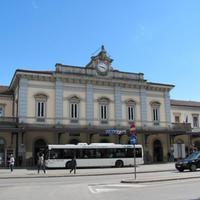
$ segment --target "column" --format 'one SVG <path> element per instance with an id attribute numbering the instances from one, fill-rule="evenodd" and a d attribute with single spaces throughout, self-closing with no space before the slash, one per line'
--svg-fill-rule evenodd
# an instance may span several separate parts
<path id="1" fill-rule="evenodd" d="M 168 127 L 172 126 L 171 125 L 171 109 L 170 100 L 170 96 L 168 91 L 166 91 L 164 95 L 165 103 L 165 108 L 166 122 Z"/>
<path id="2" fill-rule="evenodd" d="M 56 123 L 57 125 L 62 124 L 63 114 L 63 85 L 61 81 L 59 80 L 57 80 L 55 84 L 55 111 Z"/>
<path id="3" fill-rule="evenodd" d="M 93 85 L 91 84 L 87 84 L 86 93 L 86 116 L 87 124 L 90 126 L 94 125 L 93 124 L 93 116 L 94 110 L 93 106 L 94 108 L 93 93 Z"/>
<path id="4" fill-rule="evenodd" d="M 147 124 L 147 101 L 146 90 L 143 88 L 141 88 L 140 93 L 140 104 L 141 110 L 140 108 L 141 112 L 141 125 L 142 127 L 146 127 L 147 126 L 146 122 Z"/>
<path id="5" fill-rule="evenodd" d="M 19 121 L 20 123 L 24 123 L 26 122 L 27 114 L 27 102 L 28 104 L 27 100 L 28 96 L 27 97 L 28 93 L 28 80 L 23 78 L 19 80 L 19 88 L 18 105 L 18 115 Z"/>
<path id="6" fill-rule="evenodd" d="M 121 95 L 121 88 L 116 86 L 115 86 L 114 90 L 115 104 L 115 120 L 116 126 L 120 126 L 120 125 L 122 118 L 122 110 Z"/>

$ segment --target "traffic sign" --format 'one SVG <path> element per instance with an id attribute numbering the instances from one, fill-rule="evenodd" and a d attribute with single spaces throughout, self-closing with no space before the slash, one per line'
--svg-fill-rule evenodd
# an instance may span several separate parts
<path id="1" fill-rule="evenodd" d="M 136 144 L 137 138 L 136 136 L 131 136 L 130 139 L 130 143 L 134 145 Z"/>

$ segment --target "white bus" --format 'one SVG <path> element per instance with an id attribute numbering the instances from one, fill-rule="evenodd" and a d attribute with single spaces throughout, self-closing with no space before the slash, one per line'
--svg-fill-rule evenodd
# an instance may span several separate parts
<path id="1" fill-rule="evenodd" d="M 113 166 L 117 167 L 130 166 L 134 166 L 134 145 L 126 145 L 110 143 L 94 143 L 88 144 L 84 143 L 80 143 L 76 145 L 70 144 L 61 145 L 63 144 L 53 145 L 48 145 L 45 153 L 46 157 L 46 168 L 69 168 L 70 164 L 70 161 L 75 155 L 77 163 L 77 167 L 109 167 Z M 142 145 L 135 145 L 136 165 L 142 164 L 144 163 L 143 158 L 143 150 Z"/>

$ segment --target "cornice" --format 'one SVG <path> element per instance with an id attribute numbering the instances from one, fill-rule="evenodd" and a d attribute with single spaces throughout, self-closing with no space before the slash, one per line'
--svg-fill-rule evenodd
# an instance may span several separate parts
<path id="1" fill-rule="evenodd" d="M 13 96 L 11 95 L 4 95 L 0 94 L 0 101 L 1 99 L 8 100 L 13 100 Z"/>
<path id="2" fill-rule="evenodd" d="M 16 80 L 18 79 L 18 80 L 22 78 L 29 80 L 33 80 L 49 82 L 56 82 L 56 80 L 58 80 L 64 83 L 69 83 L 85 85 L 87 84 L 91 84 L 99 86 L 115 87 L 116 86 L 124 88 L 145 89 L 145 90 L 162 92 L 169 91 L 175 86 L 171 85 L 147 82 L 148 81 L 144 80 L 142 75 L 140 74 L 130 74 L 130 78 L 128 73 L 123 76 L 121 72 L 111 72 L 110 75 L 106 76 L 99 76 L 93 71 L 91 74 L 83 73 L 84 69 L 81 69 L 81 73 L 56 73 L 58 72 L 50 73 L 44 73 L 20 72 L 16 74 L 16 78 L 14 83 L 12 84 L 17 84 Z"/>

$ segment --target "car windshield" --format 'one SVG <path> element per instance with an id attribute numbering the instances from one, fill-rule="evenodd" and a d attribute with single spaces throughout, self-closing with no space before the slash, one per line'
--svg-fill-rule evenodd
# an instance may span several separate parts
<path id="1" fill-rule="evenodd" d="M 200 154 L 199 152 L 194 152 L 188 156 L 187 159 L 194 159 L 198 158 L 198 157 Z"/>

